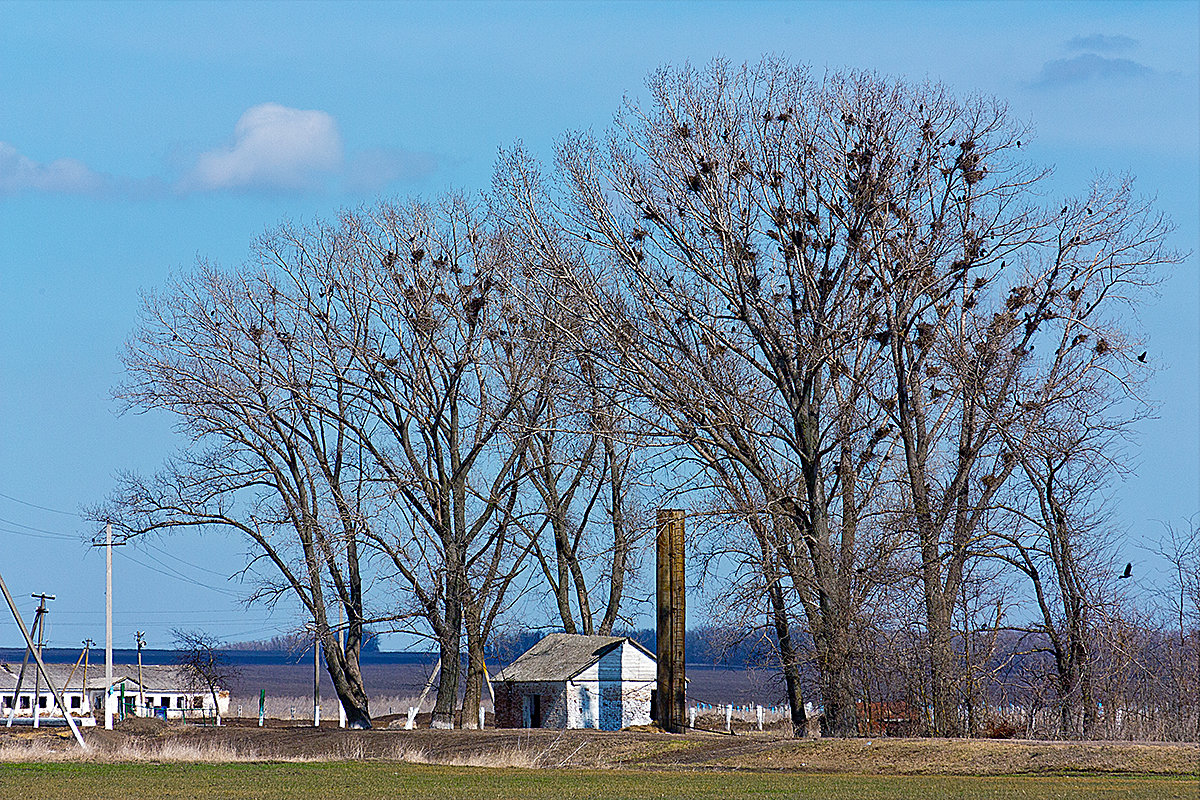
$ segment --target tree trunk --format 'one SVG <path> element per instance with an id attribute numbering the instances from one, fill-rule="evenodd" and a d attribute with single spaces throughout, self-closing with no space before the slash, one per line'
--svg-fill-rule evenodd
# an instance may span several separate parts
<path id="1" fill-rule="evenodd" d="M 483 640 L 480 628 L 480 610 L 472 605 L 466 609 L 465 620 L 465 629 L 467 644 L 467 670 L 460 726 L 464 729 L 478 729 L 478 719 L 483 690 L 484 656 Z"/>
<path id="2" fill-rule="evenodd" d="M 823 663 L 821 671 L 822 695 L 824 703 L 824 714 L 822 720 L 822 733 L 826 736 L 847 738 L 858 736 L 857 713 L 849 655 L 849 632 L 844 625 L 833 624 L 824 626 L 822 632 L 823 645 L 819 647 Z"/>
<path id="3" fill-rule="evenodd" d="M 439 638 L 439 653 L 441 664 L 438 686 L 430 727 L 441 729 L 452 729 L 454 725 L 454 715 L 457 701 L 460 667 L 460 641 L 463 611 L 461 602 L 463 576 L 455 564 L 462 562 L 447 552 L 446 596 L 444 602 L 445 611 Z"/>
<path id="4" fill-rule="evenodd" d="M 781 667 L 785 683 L 794 738 L 804 738 L 807 734 L 807 717 L 803 702 L 798 659 L 782 595 L 782 590 L 777 581 L 772 583 L 768 590 L 772 608 L 772 615 L 777 638 L 779 643 Z"/>
<path id="5" fill-rule="evenodd" d="M 931 695 L 933 710 L 933 735 L 945 737 L 958 737 L 961 733 L 956 694 L 954 690 L 954 683 L 957 672 L 949 610 L 937 595 L 931 596 L 927 591 L 927 631 L 929 639 Z"/>
<path id="6" fill-rule="evenodd" d="M 347 725 L 350 729 L 368 729 L 372 727 L 368 706 L 368 697 L 366 693 L 359 662 L 359 655 L 361 640 L 359 636 L 348 636 L 345 652 L 341 651 L 337 644 L 336 637 L 330 633 L 322 637 L 327 671 L 330 675 L 334 690 L 345 712 Z"/>
<path id="7" fill-rule="evenodd" d="M 611 529 L 613 533 L 612 558 L 609 579 L 609 594 L 605 612 L 598 631 L 599 635 L 610 635 L 617 620 L 623 595 L 628 556 L 632 547 L 626 525 L 624 512 L 625 494 L 625 464 L 619 458 L 612 438 L 605 436 L 604 441 L 605 456 L 609 464 L 610 476 Z"/>
<path id="8" fill-rule="evenodd" d="M 438 685 L 431 723 L 431 727 L 437 729 L 452 729 L 454 725 L 454 718 L 458 687 L 460 651 L 457 633 L 441 637 L 439 643 L 439 654 L 441 661 Z"/>

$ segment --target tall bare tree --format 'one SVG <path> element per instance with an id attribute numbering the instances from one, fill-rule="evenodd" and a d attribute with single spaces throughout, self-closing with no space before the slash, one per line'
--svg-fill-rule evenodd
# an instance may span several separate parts
<path id="1" fill-rule="evenodd" d="M 959 658 L 954 646 L 953 615 L 968 559 L 982 551 L 983 523 L 1053 406 L 1067 403 L 1104 369 L 1119 386 L 1137 372 L 1136 339 L 1124 331 L 1120 316 L 1158 278 L 1154 270 L 1179 258 L 1164 246 L 1170 227 L 1148 202 L 1135 199 L 1130 181 L 1099 182 L 1082 198 L 1048 210 L 1035 205 L 1037 189 L 1049 172 L 1026 164 L 1018 152 L 1029 132 L 1009 122 L 1005 107 L 988 99 L 955 100 L 938 87 L 909 88 L 858 75 L 845 83 L 841 124 L 857 158 L 842 184 L 847 212 L 861 219 L 861 246 L 872 254 L 864 259 L 884 307 L 869 335 L 888 356 L 890 385 L 876 399 L 902 441 L 906 503 L 920 548 L 935 733 L 954 734 L 960 729 L 956 688 Z"/>
<path id="2" fill-rule="evenodd" d="M 364 617 L 359 545 L 367 521 L 362 502 L 365 478 L 336 409 L 351 403 L 352 388 L 327 375 L 318 357 L 323 344 L 309 307 L 317 291 L 303 274 L 271 273 L 252 266 L 227 273 L 204 263 L 169 289 L 146 299 L 141 327 L 130 341 L 124 360 L 130 378 L 115 393 L 132 410 L 166 409 L 193 444 L 152 478 L 124 474 L 110 502 L 92 512 L 134 535 L 185 528 L 234 531 L 252 542 L 250 571 L 262 581 L 251 599 L 299 601 L 325 640 L 327 668 L 352 727 L 370 727 L 367 699 L 358 662 Z M 347 621 L 344 647 L 339 648 L 329 618 L 330 603 L 342 605 Z M 260 243 L 256 253 L 260 261 L 268 259 L 269 246 Z M 317 238 L 330 256 L 336 249 L 328 238 Z"/>
<path id="3" fill-rule="evenodd" d="M 663 68 L 648 80 L 649 104 L 627 101 L 605 143 L 580 133 L 562 140 L 553 189 L 519 151 L 502 158 L 497 185 L 555 281 L 572 280 L 577 301 L 559 316 L 586 320 L 563 328 L 599 331 L 590 341 L 653 411 L 646 418 L 690 449 L 699 465 L 736 493 L 728 463 L 746 472 L 757 506 L 783 517 L 792 544 L 777 555 L 780 566 L 808 562 L 792 579 L 818 649 L 828 729 L 845 735 L 855 730 L 848 637 L 861 521 L 883 512 L 899 514 L 920 548 L 935 733 L 957 733 L 960 666 L 953 619 L 969 558 L 986 554 L 982 526 L 1049 407 L 1071 394 L 1085 351 L 1094 354 L 1118 383 L 1140 366 L 1116 314 L 1155 279 L 1154 269 L 1177 259 L 1164 245 L 1170 226 L 1123 181 L 1099 183 L 1084 197 L 1047 210 L 1036 203 L 1046 170 L 1025 163 L 1019 150 L 1029 131 L 1010 122 L 1004 105 L 984 97 L 959 100 L 937 85 L 912 86 L 859 72 L 812 79 L 806 70 L 771 60 L 738 69 L 718 61 L 706 70 Z M 885 468 L 883 453 L 898 440 L 900 469 Z"/>
<path id="4" fill-rule="evenodd" d="M 472 204 L 457 195 L 438 203 L 382 204 L 370 213 L 343 215 L 342 224 L 357 253 L 332 288 L 347 318 L 339 329 L 345 354 L 354 363 L 356 387 L 366 405 L 365 424 L 354 424 L 354 435 L 392 499 L 394 535 L 375 537 L 371 543 L 385 555 L 412 601 L 408 609 L 427 624 L 438 644 L 442 665 L 433 719 L 434 727 L 452 727 L 458 687 L 461 640 L 465 633 L 468 662 L 462 724 L 473 727 L 482 693 L 485 640 L 521 570 L 528 543 L 517 542 L 512 531 L 513 511 L 524 480 L 531 432 L 544 414 L 549 382 L 541 349 L 540 315 L 523 313 L 520 273 L 503 237 Z M 363 326 L 363 346 L 353 346 L 358 337 L 351 325 Z"/>
<path id="5" fill-rule="evenodd" d="M 642 477 L 643 435 L 615 397 L 603 365 L 561 340 L 547 348 L 551 380 L 539 424 L 530 431 L 526 496 L 522 504 L 520 524 L 530 541 L 534 560 L 551 597 L 558 620 L 566 633 L 610 635 L 628 603 L 626 586 L 637 565 L 637 544 L 647 526 L 640 497 Z M 541 402 L 535 395 L 525 402 Z"/>
<path id="6" fill-rule="evenodd" d="M 892 436 L 871 398 L 873 374 L 886 363 L 862 332 L 876 299 L 862 283 L 855 223 L 840 212 L 839 174 L 853 155 L 843 141 L 827 137 L 834 98 L 804 71 L 771 62 L 739 70 L 717 63 L 707 72 L 662 70 L 649 81 L 650 106 L 627 103 L 606 146 L 585 135 L 569 136 L 560 147 L 558 193 L 547 189 L 537 169 L 519 150 L 504 157 L 496 183 L 511 215 L 528 233 L 552 280 L 571 282 L 572 300 L 560 310 L 565 332 L 581 332 L 583 347 L 620 374 L 645 423 L 689 448 L 695 464 L 738 500 L 764 517 L 771 562 L 784 570 L 817 642 L 828 730 L 843 736 L 856 731 L 848 635 L 860 518 L 883 476 L 880 450 Z M 794 720 L 803 725 L 803 709 L 795 708 Z"/>

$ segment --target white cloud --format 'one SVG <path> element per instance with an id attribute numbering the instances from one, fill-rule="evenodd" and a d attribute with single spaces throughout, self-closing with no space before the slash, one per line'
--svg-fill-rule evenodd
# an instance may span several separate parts
<path id="1" fill-rule="evenodd" d="M 93 171 L 76 159 L 62 158 L 43 164 L 23 155 L 14 146 L 0 141 L 0 195 L 9 195 L 27 191 L 74 194 L 99 192 L 106 187 L 105 177 Z"/>
<path id="2" fill-rule="evenodd" d="M 233 145 L 204 153 L 178 187 L 185 191 L 207 191 L 223 189 L 256 188 L 298 190 L 312 188 L 321 174 L 337 171 L 342 165 L 342 141 L 334 118 L 324 111 L 292 109 L 272 102 L 249 108 L 236 123 Z"/>

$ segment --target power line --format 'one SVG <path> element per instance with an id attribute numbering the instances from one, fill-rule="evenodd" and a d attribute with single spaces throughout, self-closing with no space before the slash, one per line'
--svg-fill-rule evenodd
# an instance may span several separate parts
<path id="1" fill-rule="evenodd" d="M 229 576 L 225 573 L 195 564 L 177 556 L 162 548 L 151 544 L 145 544 L 147 548 L 155 550 L 163 555 L 189 567 L 199 570 L 227 579 Z"/>
<path id="2" fill-rule="evenodd" d="M 76 538 L 65 534 L 56 534 L 51 532 L 43 533 L 38 533 L 30 531 L 15 530 L 8 528 L 0 528 L 0 532 L 15 535 L 44 540 L 61 541 L 73 540 Z"/>
<path id="3" fill-rule="evenodd" d="M 165 574 L 170 577 L 231 597 L 241 599 L 238 593 L 202 582 L 185 575 L 148 554 L 147 556 L 158 563 L 161 569 L 152 566 L 125 554 L 126 559 L 144 568 L 160 574 Z"/>
<path id="4" fill-rule="evenodd" d="M 204 614 L 222 613 L 229 612 L 230 608 L 220 608 L 218 609 L 160 610 L 128 610 L 114 611 L 114 616 L 127 615 L 171 615 Z M 94 615 L 98 616 L 103 612 L 88 610 L 67 610 L 58 612 L 59 615 Z"/>
<path id="5" fill-rule="evenodd" d="M 71 516 L 78 518 L 83 518 L 76 512 L 66 511 L 36 504 L 2 493 L 0 493 L 0 497 L 26 506 L 45 511 Z"/>
<path id="6" fill-rule="evenodd" d="M 28 530 L 60 537 L 73 539 L 78 538 L 82 541 L 82 538 L 71 534 L 66 534 L 59 531 L 54 531 L 37 527 L 0 517 L 0 522 L 10 525 L 14 525 Z"/>

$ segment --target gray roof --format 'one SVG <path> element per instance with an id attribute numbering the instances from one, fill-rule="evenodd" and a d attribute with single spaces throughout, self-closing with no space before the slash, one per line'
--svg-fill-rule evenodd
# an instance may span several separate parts
<path id="1" fill-rule="evenodd" d="M 628 642 L 653 660 L 653 655 L 649 653 L 635 641 L 626 637 L 556 633 L 549 634 L 497 674 L 493 680 L 500 682 L 552 682 L 569 680 L 597 661 L 604 655 L 624 642 Z"/>
<path id="2" fill-rule="evenodd" d="M 175 666 L 144 665 L 142 669 L 143 689 L 148 692 L 171 692 L 186 693 L 190 691 L 188 684 Z M 71 677 L 72 666 L 63 664 L 46 664 L 47 670 L 59 691 L 71 690 L 78 691 L 83 685 L 83 665 L 79 666 Z M 12 692 L 15 688 L 21 669 L 21 664 L 0 662 L 0 692 Z M 138 672 L 137 664 L 129 665 L 114 664 L 114 685 L 123 682 L 136 688 Z M 105 686 L 105 667 L 102 662 L 89 665 L 87 679 L 87 690 L 103 690 Z M 35 682 L 36 664 L 31 660 L 26 669 L 22 692 L 32 692 Z M 45 682 L 40 681 L 42 690 L 46 691 Z M 63 687 L 69 676 L 71 685 Z"/>

